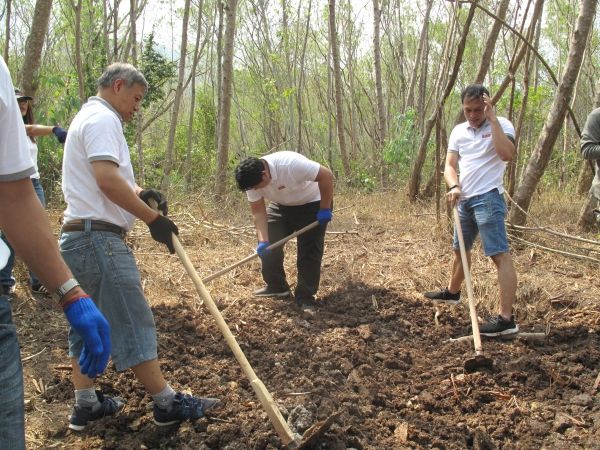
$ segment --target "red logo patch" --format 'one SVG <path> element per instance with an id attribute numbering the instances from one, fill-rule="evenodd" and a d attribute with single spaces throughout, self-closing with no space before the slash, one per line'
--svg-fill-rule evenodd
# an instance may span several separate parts
<path id="1" fill-rule="evenodd" d="M 486 133 L 488 134 L 482 134 L 482 138 L 487 138 L 491 136 L 491 133 Z"/>

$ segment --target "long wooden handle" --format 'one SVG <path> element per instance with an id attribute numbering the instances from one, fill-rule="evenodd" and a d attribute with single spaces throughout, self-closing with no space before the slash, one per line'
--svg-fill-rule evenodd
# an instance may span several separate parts
<path id="1" fill-rule="evenodd" d="M 256 258 L 259 254 L 255 253 L 248 256 L 241 260 L 210 275 L 203 279 L 202 282 L 206 283 Z M 315 221 L 280 240 L 268 246 L 267 249 L 270 250 L 277 248 L 283 245 L 290 240 L 314 228 L 319 225 L 319 221 Z"/>
<path id="2" fill-rule="evenodd" d="M 192 263 L 176 235 L 172 233 L 172 240 L 175 251 L 193 282 L 200 297 L 216 322 L 227 343 L 248 379 L 280 438 L 285 446 L 296 441 L 293 433 L 287 424 L 271 395 L 260 379 L 258 378 L 237 342 L 208 291 L 196 271 Z"/>
<path id="3" fill-rule="evenodd" d="M 463 271 L 467 288 L 470 315 L 472 326 L 475 351 L 477 355 L 483 354 L 483 350 L 481 340 L 474 297 L 471 275 L 465 248 L 463 234 L 457 207 L 453 207 L 454 220 L 457 231 Z"/>

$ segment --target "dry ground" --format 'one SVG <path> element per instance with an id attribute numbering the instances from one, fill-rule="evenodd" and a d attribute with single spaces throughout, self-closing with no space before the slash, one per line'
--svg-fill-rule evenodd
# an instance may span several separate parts
<path id="1" fill-rule="evenodd" d="M 468 335 L 469 316 L 466 305 L 440 307 L 438 324 L 434 320 L 435 306 L 421 298 L 422 291 L 445 285 L 448 275 L 450 238 L 446 216 L 438 225 L 430 205 L 408 205 L 400 193 L 348 194 L 336 196 L 336 207 L 351 207 L 336 214 L 327 236 L 317 317 L 304 318 L 291 301 L 252 298 L 251 291 L 261 284 L 257 260 L 206 284 L 256 373 L 275 398 L 292 427 L 298 431 L 336 411 L 341 415 L 313 447 L 321 449 L 482 448 L 529 449 L 600 449 L 600 397 L 592 387 L 600 368 L 600 318 L 598 265 L 526 247 L 514 251 L 519 284 L 516 314 L 522 331 L 548 332 L 546 340 L 483 341 L 486 354 L 494 360 L 494 369 L 465 375 L 462 362 L 474 354 L 471 342 L 448 342 L 448 338 Z M 282 444 L 206 308 L 199 307 L 196 293 L 180 262 L 153 242 L 143 226 L 137 226 L 128 239 L 138 258 L 146 293 L 155 313 L 159 336 L 159 354 L 165 374 L 175 388 L 223 399 L 223 406 L 213 417 L 160 430 L 152 424 L 150 399 L 128 373 L 116 373 L 112 367 L 97 382 L 106 393 L 122 395 L 128 401 L 120 416 L 99 421 L 80 434 L 67 429 L 67 417 L 74 402 L 66 357 L 66 325 L 61 312 L 41 299 L 28 295 L 23 267 L 18 272 L 20 284 L 13 302 L 15 318 L 19 328 L 25 376 L 28 448 L 109 449 L 280 449 Z M 180 227 L 182 242 L 199 273 L 204 277 L 252 253 L 255 241 L 246 204 L 238 197 L 227 209 L 203 206 L 193 198 L 172 206 L 172 215 Z M 560 231 L 573 233 L 578 202 L 550 197 L 537 200 L 533 214 L 544 224 Z M 494 267 L 476 250 L 473 260 L 473 276 L 480 317 L 493 310 L 497 297 Z M 288 243 L 286 263 L 291 283 L 295 282 L 295 242 Z M 58 211 L 52 211 L 53 221 L 58 229 Z"/>

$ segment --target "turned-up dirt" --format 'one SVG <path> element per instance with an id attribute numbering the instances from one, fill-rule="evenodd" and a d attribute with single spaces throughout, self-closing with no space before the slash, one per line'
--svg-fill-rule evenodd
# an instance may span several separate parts
<path id="1" fill-rule="evenodd" d="M 546 339 L 483 340 L 485 353 L 495 361 L 493 369 L 470 374 L 463 373 L 464 360 L 474 355 L 472 342 L 451 342 L 447 339 L 470 334 L 467 304 L 440 307 L 435 321 L 436 305 L 422 298 L 422 291 L 443 286 L 448 276 L 450 239 L 446 215 L 438 226 L 431 206 L 407 205 L 399 194 L 345 195 L 336 196 L 336 207 L 352 206 L 334 216 L 326 242 L 317 316 L 304 317 L 291 300 L 255 299 L 250 293 L 262 284 L 257 260 L 206 284 L 253 368 L 277 402 L 293 430 L 300 432 L 337 411 L 340 415 L 315 444 L 314 449 L 400 449 L 404 448 L 475 449 L 600 449 L 600 397 L 593 387 L 600 368 L 600 318 L 598 266 L 526 247 L 513 251 L 520 284 L 515 312 L 521 331 L 547 333 Z M 151 400 L 129 372 L 116 373 L 111 365 L 97 383 L 106 394 L 123 396 L 128 402 L 120 415 L 98 421 L 79 434 L 67 429 L 67 418 L 74 400 L 66 351 L 66 323 L 60 310 L 41 298 L 29 295 L 22 266 L 17 272 L 20 284 L 12 303 L 20 334 L 26 387 L 27 433 L 28 448 L 111 449 L 279 449 L 283 447 L 264 411 L 207 310 L 198 305 L 198 297 L 179 260 L 154 243 L 142 223 L 128 237 L 137 257 L 147 296 L 154 312 L 159 336 L 159 357 L 167 379 L 176 389 L 219 398 L 224 402 L 212 417 L 161 429 L 152 423 Z M 202 278 L 252 253 L 255 241 L 247 205 L 238 199 L 227 209 L 177 203 L 170 208 L 181 231 L 181 240 Z M 494 311 L 497 298 L 494 267 L 476 247 L 473 259 L 473 276 L 480 317 Z M 544 221 L 565 232 L 575 232 L 570 220 L 576 216 L 576 203 L 556 200 Z M 288 244 L 286 264 L 291 284 L 295 282 L 295 242 Z M 55 225 L 60 211 L 51 211 Z"/>

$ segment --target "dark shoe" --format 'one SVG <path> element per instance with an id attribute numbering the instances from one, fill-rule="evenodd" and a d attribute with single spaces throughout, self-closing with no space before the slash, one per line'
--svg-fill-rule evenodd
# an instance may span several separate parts
<path id="1" fill-rule="evenodd" d="M 94 410 L 93 407 L 74 406 L 72 414 L 70 418 L 69 428 L 76 431 L 80 431 L 84 429 L 89 422 L 108 416 L 114 415 L 120 411 L 124 405 L 123 399 L 119 397 L 105 397 L 101 391 L 97 390 L 96 394 L 101 405 Z"/>
<path id="2" fill-rule="evenodd" d="M 451 304 L 456 304 L 460 302 L 460 292 L 452 294 L 447 288 L 442 289 L 444 290 L 439 291 L 435 291 L 425 292 L 424 295 L 425 297 L 434 301 L 446 303 Z"/>
<path id="3" fill-rule="evenodd" d="M 504 335 L 508 335 L 518 333 L 519 329 L 517 325 L 514 320 L 514 316 L 509 320 L 504 319 L 501 315 L 499 315 L 489 319 L 486 323 L 480 325 L 480 334 L 485 336 L 492 337 Z"/>
<path id="4" fill-rule="evenodd" d="M 15 285 L 2 285 L 1 290 L 2 288 L 2 295 L 10 295 L 14 293 L 15 291 Z"/>
<path id="5" fill-rule="evenodd" d="M 301 300 L 296 300 L 296 302 L 298 306 L 301 310 L 304 313 L 308 315 L 315 315 L 316 313 L 316 302 L 312 299 L 303 299 Z"/>
<path id="6" fill-rule="evenodd" d="M 159 408 L 155 403 L 154 408 L 154 421 L 157 426 L 166 426 L 187 420 L 195 420 L 206 415 L 207 412 L 217 406 L 221 402 L 215 398 L 196 398 L 188 394 L 178 392 L 175 396 L 172 406 L 168 409 Z"/>
<path id="7" fill-rule="evenodd" d="M 269 286 L 264 287 L 253 292 L 253 296 L 258 297 L 269 297 L 280 298 L 289 297 L 290 293 L 289 287 L 287 288 L 273 288 Z"/>
<path id="8" fill-rule="evenodd" d="M 38 294 L 46 296 L 50 296 L 50 294 L 49 292 L 44 285 L 40 284 L 36 284 L 31 286 L 31 292 L 35 294 Z"/>

